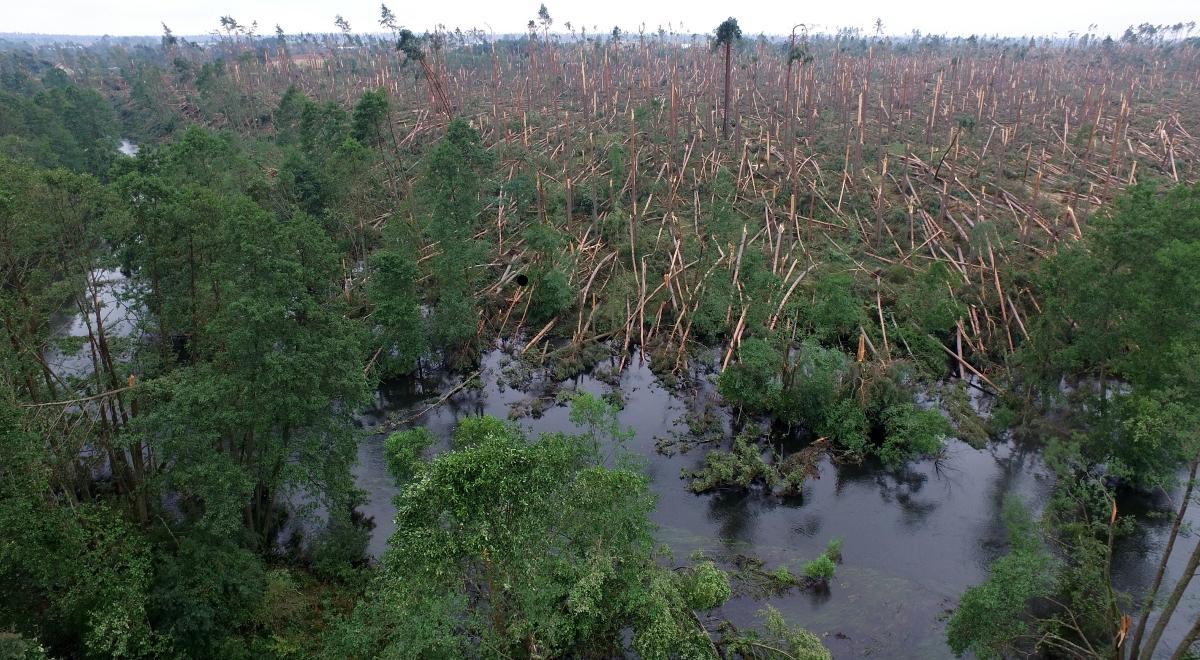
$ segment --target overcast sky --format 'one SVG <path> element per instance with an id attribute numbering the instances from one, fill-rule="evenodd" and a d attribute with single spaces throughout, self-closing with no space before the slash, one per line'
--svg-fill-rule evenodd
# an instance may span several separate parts
<path id="1" fill-rule="evenodd" d="M 905 35 L 914 30 L 952 35 L 1067 35 L 1070 31 L 1083 32 L 1096 23 L 1100 34 L 1119 36 L 1127 25 L 1145 22 L 1167 24 L 1200 20 L 1200 0 L 1013 0 L 970 2 L 959 0 L 875 0 L 798 2 L 774 1 L 713 2 L 689 0 L 598 0 L 566 2 L 546 2 L 556 30 L 565 30 L 563 23 L 609 32 L 615 24 L 633 33 L 644 22 L 647 32 L 672 25 L 676 31 L 707 32 L 732 13 L 746 34 L 785 34 L 799 21 L 816 26 L 818 31 L 830 32 L 840 27 L 860 27 L 869 34 L 876 18 L 882 19 L 886 34 Z M 257 20 L 261 32 L 271 32 L 278 22 L 287 33 L 335 31 L 334 16 L 341 13 L 356 32 L 379 32 L 379 0 L 3 0 L 0 15 L 0 32 L 99 35 L 158 35 L 164 22 L 178 35 L 205 34 L 217 27 L 219 17 L 228 14 L 246 26 Z M 388 4 L 403 25 L 420 32 L 441 23 L 449 27 L 492 29 L 496 33 L 520 32 L 537 11 L 539 0 L 447 0 L 412 2 L 393 0 Z"/>

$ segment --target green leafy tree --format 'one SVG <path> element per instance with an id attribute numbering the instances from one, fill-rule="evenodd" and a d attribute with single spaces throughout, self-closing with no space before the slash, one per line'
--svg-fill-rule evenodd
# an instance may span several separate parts
<path id="1" fill-rule="evenodd" d="M 107 502 L 82 499 L 75 493 L 55 487 L 55 466 L 48 459 L 41 437 L 27 428 L 28 422 L 6 396 L 0 399 L 0 455 L 5 458 L 0 474 L 0 596 L 0 628 L 18 630 L 30 638 L 42 638 L 55 654 L 104 657 L 153 657 L 166 650 L 164 640 L 150 628 L 148 596 L 153 572 L 149 545 L 143 533 L 124 516 L 120 508 Z"/>
<path id="2" fill-rule="evenodd" d="M 352 617 L 337 628 L 328 647 L 340 657 L 449 657 L 472 653 L 521 655 L 618 654 L 623 630 L 633 628 L 633 645 L 643 657 L 715 657 L 711 640 L 695 623 L 692 611 L 712 608 L 730 596 L 728 577 L 709 563 L 676 573 L 657 566 L 649 513 L 654 504 L 644 476 L 628 469 L 603 467 L 597 445 L 586 437 L 550 434 L 530 443 L 511 425 L 490 418 L 471 418 L 456 433 L 454 449 L 429 461 L 411 460 L 429 440 L 429 434 L 411 430 L 388 442 L 404 457 L 401 477 L 411 474 L 397 500 L 397 528 L 372 591 Z M 611 426 L 611 411 L 583 399 L 574 406 L 572 417 L 596 429 Z"/>
<path id="3" fill-rule="evenodd" d="M 364 145 L 381 148 L 387 126 L 389 111 L 389 103 L 386 89 L 382 89 L 365 91 L 353 110 L 351 135 Z"/>
<path id="4" fill-rule="evenodd" d="M 427 350 L 428 344 L 421 307 L 422 299 L 417 290 L 417 283 L 420 273 L 414 259 L 398 249 L 387 249 L 377 252 L 372 258 L 373 274 L 368 287 L 368 295 L 373 304 L 373 321 L 378 324 L 381 356 L 380 361 L 384 375 L 403 374 L 411 373 Z"/>
<path id="5" fill-rule="evenodd" d="M 431 334 L 453 363 L 461 363 L 474 356 L 478 311 L 475 298 L 475 288 L 483 273 L 479 267 L 487 253 L 486 242 L 473 238 L 481 222 L 483 203 L 481 196 L 483 178 L 493 164 L 492 154 L 482 147 L 479 133 L 461 118 L 450 123 L 446 134 L 426 159 L 425 168 L 415 192 L 424 218 L 424 226 L 429 236 L 437 245 L 438 254 L 433 265 L 438 294 L 431 318 L 432 330 Z"/>
<path id="6" fill-rule="evenodd" d="M 1011 497 L 1004 502 L 1003 518 L 1009 533 L 1010 552 L 991 564 L 989 578 L 982 584 L 969 588 L 962 597 L 947 627 L 947 639 L 952 650 L 960 655 L 968 651 L 983 659 L 1005 657 L 1033 644 L 1038 629 L 1027 612 L 1033 600 L 1052 596 L 1054 590 L 1057 561 L 1043 545 L 1031 515 L 1019 500 Z"/>
<path id="7" fill-rule="evenodd" d="M 1179 186 L 1163 194 L 1145 186 L 1133 188 L 1117 202 L 1113 211 L 1095 218 L 1083 240 L 1069 247 L 1045 264 L 1042 272 L 1043 308 L 1024 356 L 1025 374 L 1037 377 L 1042 391 L 1053 397 L 1061 378 L 1082 379 L 1080 393 L 1093 393 L 1091 405 L 1079 407 L 1092 415 L 1079 421 L 1088 427 L 1088 439 L 1082 448 L 1097 462 L 1118 462 L 1132 480 L 1149 484 L 1164 482 L 1182 462 L 1195 455 L 1197 444 L 1181 442 L 1179 436 L 1161 436 L 1160 441 L 1134 442 L 1128 433 L 1137 427 L 1139 415 L 1154 408 L 1153 400 L 1166 405 L 1193 405 L 1200 400 L 1200 381 L 1189 364 L 1200 349 L 1200 330 L 1194 320 L 1200 317 L 1200 276 L 1193 267 L 1200 255 L 1200 186 Z"/>
<path id="8" fill-rule="evenodd" d="M 783 363 L 779 350 L 766 340 L 758 338 L 751 338 L 742 342 L 739 348 L 739 361 L 722 372 L 718 380 L 718 389 L 722 396 L 732 404 L 751 411 L 765 412 L 772 409 L 779 395 L 780 387 L 778 379 Z"/>

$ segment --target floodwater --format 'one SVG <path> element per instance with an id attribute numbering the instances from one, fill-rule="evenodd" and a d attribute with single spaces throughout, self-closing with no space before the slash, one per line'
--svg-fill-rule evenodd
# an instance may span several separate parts
<path id="1" fill-rule="evenodd" d="M 895 471 L 878 464 L 838 465 L 823 460 L 819 478 L 808 480 L 800 497 L 783 499 L 760 492 L 692 494 L 680 471 L 700 468 L 711 445 L 665 456 L 656 449 L 658 440 L 687 434 L 686 415 L 716 408 L 720 401 L 706 383 L 682 396 L 663 387 L 646 363 L 634 357 L 621 374 L 618 387 L 625 404 L 619 420 L 637 431 L 626 450 L 641 457 L 659 503 L 654 515 L 660 541 L 671 548 L 676 562 L 683 565 L 698 550 L 728 567 L 738 556 L 761 558 L 767 572 L 786 565 L 795 575 L 835 537 L 843 539 L 843 559 L 828 593 L 793 591 L 770 599 L 734 598 L 717 613 L 739 625 L 753 624 L 756 612 L 770 602 L 791 622 L 818 633 L 837 658 L 940 658 L 952 656 L 944 641 L 945 620 L 965 589 L 986 579 L 988 564 L 1005 551 L 1005 532 L 999 516 L 1004 497 L 1014 493 L 1037 511 L 1044 505 L 1054 484 L 1038 453 L 1011 440 L 999 440 L 980 450 L 953 439 L 943 461 L 919 460 Z M 538 373 L 520 373 L 515 384 L 508 355 L 494 349 L 481 361 L 481 387 L 464 389 L 405 426 L 425 425 L 444 442 L 462 417 L 484 414 L 505 418 L 515 409 L 517 422 L 531 434 L 575 430 L 568 420 L 568 407 L 554 404 L 560 391 L 586 391 L 600 396 L 612 388 L 589 375 L 554 384 Z M 360 445 L 355 477 L 369 499 L 359 510 L 375 521 L 369 552 L 379 557 L 394 529 L 396 487 L 386 468 L 381 423 L 410 419 L 459 383 L 441 373 L 424 382 L 413 379 L 383 385 L 357 419 L 367 434 Z M 1149 583 L 1170 527 L 1170 516 L 1139 515 L 1139 531 L 1118 543 L 1113 579 L 1120 588 L 1135 594 Z M 137 315 L 126 304 L 128 282 L 117 271 L 98 271 L 103 318 L 111 336 L 130 336 Z M 1200 586 L 1194 584 L 1159 647 L 1171 650 L 1200 613 Z M 92 368 L 89 351 L 53 350 L 47 357 L 59 376 L 83 376 Z M 1196 541 L 1196 532 L 1178 541 L 1166 582 L 1173 585 Z M 1176 506 L 1164 496 L 1121 504 L 1124 510 L 1148 515 Z M 56 320 L 59 337 L 86 336 L 86 326 L 77 315 Z M 1187 522 L 1200 531 L 1200 507 L 1192 507 Z M 545 409 L 536 419 L 530 409 Z M 598 368 L 614 370 L 615 361 Z"/>
<path id="2" fill-rule="evenodd" d="M 90 322 L 92 330 L 96 329 L 95 311 L 91 311 L 86 322 L 79 312 L 72 315 L 62 315 L 52 319 L 53 330 L 56 340 L 45 356 L 47 363 L 58 376 L 63 378 L 87 376 L 93 369 L 92 355 L 87 343 Z M 92 277 L 96 284 L 100 316 L 108 339 L 128 337 L 133 334 L 137 316 L 129 301 L 130 297 L 129 282 L 120 271 L 102 269 L 93 271 Z"/>
<path id="3" fill-rule="evenodd" d="M 669 456 L 656 452 L 656 439 L 687 433 L 682 417 L 711 403 L 714 396 L 706 387 L 684 399 L 662 387 L 646 363 L 634 358 L 621 375 L 619 388 L 626 403 L 619 420 L 638 432 L 626 449 L 642 457 L 659 504 L 654 516 L 661 542 L 669 545 L 678 564 L 697 550 L 727 565 L 740 555 L 762 559 L 767 572 L 784 565 L 797 575 L 805 562 L 819 555 L 832 537 L 844 539 L 843 559 L 828 593 L 793 591 L 761 601 L 746 597 L 732 599 L 718 613 L 738 625 L 751 624 L 767 602 L 780 609 L 788 620 L 820 635 L 836 657 L 931 658 L 953 657 L 944 640 L 945 620 L 965 589 L 986 579 L 988 564 L 1005 552 L 1006 534 L 999 515 L 1006 495 L 1016 494 L 1036 511 L 1045 505 L 1054 484 L 1038 453 L 1005 439 L 980 450 L 954 439 L 943 461 L 917 461 L 898 471 L 875 464 L 841 466 L 823 460 L 819 478 L 808 481 L 801 497 L 782 499 L 760 492 L 693 495 L 679 474 L 702 466 L 707 445 Z M 610 387 L 587 375 L 557 385 L 536 376 L 515 389 L 506 385 L 503 373 L 508 358 L 499 349 L 484 356 L 480 388 L 462 391 L 406 426 L 423 425 L 444 441 L 464 416 L 486 414 L 508 419 L 514 406 L 520 411 L 517 422 L 531 434 L 572 430 L 566 405 L 554 405 L 556 389 L 604 394 Z M 369 550 L 378 557 L 394 529 L 394 484 L 386 469 L 382 434 L 374 433 L 361 443 L 356 478 L 370 499 L 360 510 L 376 522 Z M 1114 570 L 1118 586 L 1133 591 L 1150 582 L 1170 521 L 1161 518 L 1141 523 L 1140 533 L 1120 544 Z M 358 418 L 368 432 L 386 419 L 404 420 L 421 411 L 458 383 L 443 379 L 430 385 L 406 382 L 379 389 L 375 403 Z M 1200 611 L 1200 590 L 1193 585 L 1190 601 L 1177 614 L 1162 643 L 1172 649 Z M 1168 579 L 1178 575 L 1195 540 L 1180 540 Z M 550 406 L 538 419 L 524 414 L 535 397 Z M 1163 502 L 1141 502 L 1143 508 L 1168 506 Z M 1200 529 L 1195 506 L 1188 519 Z"/>

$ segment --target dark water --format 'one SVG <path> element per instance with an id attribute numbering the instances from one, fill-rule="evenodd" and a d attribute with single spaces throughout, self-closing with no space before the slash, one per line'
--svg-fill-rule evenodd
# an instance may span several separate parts
<path id="1" fill-rule="evenodd" d="M 762 559 L 768 572 L 784 565 L 796 574 L 836 536 L 844 540 L 843 559 L 829 593 L 793 592 L 764 602 L 745 597 L 732 600 L 718 613 L 740 625 L 749 624 L 768 601 L 790 620 L 820 634 L 837 657 L 936 658 L 951 657 L 944 641 L 945 617 L 966 588 L 986 578 L 986 566 L 1006 549 L 1000 511 L 1005 495 L 1016 494 L 1036 511 L 1044 505 L 1053 484 L 1039 454 L 1007 440 L 979 450 L 954 440 L 942 462 L 918 461 L 897 472 L 875 464 L 842 467 L 825 460 L 800 497 L 783 500 L 760 493 L 691 494 L 679 473 L 702 466 L 708 445 L 668 456 L 656 451 L 656 439 L 687 433 L 682 417 L 719 403 L 710 385 L 679 396 L 662 387 L 647 365 L 634 358 L 621 374 L 619 388 L 625 402 L 619 420 L 637 431 L 627 450 L 642 457 L 659 501 L 654 517 L 660 541 L 670 546 L 680 564 L 697 550 L 725 563 L 742 554 Z M 559 390 L 604 393 L 611 387 L 588 375 L 556 385 L 534 374 L 513 387 L 506 375 L 509 358 L 497 349 L 484 356 L 480 388 L 463 390 L 412 423 L 426 426 L 438 437 L 446 440 L 462 417 L 484 414 L 507 418 L 514 407 L 524 412 L 517 422 L 531 433 L 573 431 L 566 405 L 554 405 Z M 355 477 L 370 499 L 360 510 L 376 522 L 370 553 L 380 555 L 394 529 L 394 484 L 386 469 L 382 434 L 374 433 L 361 443 Z M 1149 583 L 1170 527 L 1169 516 L 1140 515 L 1139 532 L 1120 542 L 1113 575 L 1119 587 L 1134 594 Z M 359 414 L 359 421 L 368 432 L 388 419 L 407 419 L 459 383 L 443 376 L 426 383 L 406 382 L 380 387 L 373 405 Z M 125 303 L 127 283 L 118 271 L 100 271 L 102 313 L 110 335 L 130 336 L 137 316 Z M 1160 648 L 1172 650 L 1200 611 L 1200 587 L 1194 584 L 1184 604 L 1176 614 Z M 60 376 L 80 376 L 92 369 L 87 349 L 55 351 L 47 357 Z M 1173 584 L 1196 540 L 1194 535 L 1178 541 L 1166 583 Z M 1149 514 L 1175 505 L 1165 497 L 1130 502 L 1125 511 Z M 55 329 L 60 337 L 87 335 L 81 318 L 58 318 Z M 526 414 L 535 398 L 546 409 L 538 419 Z M 1200 507 L 1192 507 L 1187 522 L 1200 530 Z"/>
<path id="2" fill-rule="evenodd" d="M 683 400 L 661 386 L 646 364 L 634 359 L 621 375 L 620 386 L 625 402 L 620 421 L 638 432 L 627 449 L 643 457 L 659 502 L 654 516 L 660 541 L 669 545 L 680 564 L 695 550 L 726 562 L 745 554 L 762 559 L 768 572 L 782 565 L 797 573 L 835 537 L 844 539 L 843 560 L 828 594 L 794 591 L 765 601 L 739 597 L 726 604 L 720 614 L 739 624 L 749 624 L 768 601 L 789 619 L 821 635 L 836 657 L 933 658 L 952 657 L 944 641 L 945 618 L 966 588 L 985 579 L 987 565 L 1005 550 L 1005 532 L 999 516 L 1005 495 L 1016 494 L 1037 511 L 1045 504 L 1054 483 L 1038 454 L 1008 441 L 979 450 L 955 440 L 941 462 L 918 461 L 897 472 L 878 465 L 842 466 L 823 461 L 819 478 L 807 482 L 802 497 L 784 500 L 761 493 L 691 494 L 679 473 L 702 465 L 707 446 L 669 457 L 656 452 L 656 438 L 687 432 L 680 419 L 713 396 L 703 390 Z M 518 390 L 502 384 L 506 356 L 495 350 L 483 359 L 482 388 L 461 392 L 416 421 L 444 440 L 463 416 L 484 414 L 507 418 L 512 407 L 535 396 L 552 402 L 555 385 L 536 378 Z M 397 492 L 387 472 L 380 433 L 361 443 L 356 477 L 371 499 L 360 510 L 376 520 L 370 551 L 380 555 L 394 529 L 392 499 Z M 1141 533 L 1121 544 L 1114 574 L 1119 585 L 1132 591 L 1152 580 L 1155 561 L 1170 527 L 1166 519 L 1142 523 Z M 406 419 L 458 383 L 443 381 L 422 387 L 410 384 L 381 389 L 374 406 L 362 413 L 360 421 L 369 430 L 387 418 Z M 520 417 L 518 423 L 533 434 L 572 430 L 566 405 L 551 405 L 540 418 Z M 1193 588 L 1191 601 L 1177 615 L 1162 644 L 1172 649 L 1200 611 L 1200 590 Z M 610 387 L 588 375 L 561 384 L 561 389 L 603 394 Z M 1178 575 L 1194 540 L 1177 543 L 1173 575 Z M 1194 509 L 1191 522 L 1200 525 Z"/>

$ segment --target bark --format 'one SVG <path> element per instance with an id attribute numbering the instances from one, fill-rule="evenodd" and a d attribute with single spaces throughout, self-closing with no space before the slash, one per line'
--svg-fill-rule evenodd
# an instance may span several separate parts
<path id="1" fill-rule="evenodd" d="M 1200 542 L 1198 542 L 1192 552 L 1186 565 L 1148 639 L 1146 645 L 1142 650 L 1140 656 L 1141 660 L 1150 660 L 1171 618 L 1178 606 L 1191 580 L 1195 575 L 1200 564 Z"/>
<path id="2" fill-rule="evenodd" d="M 1187 510 L 1195 484 L 1197 469 L 1200 465 L 1200 458 L 1192 462 L 1187 484 L 1165 548 L 1157 568 L 1155 576 L 1142 609 L 1137 628 L 1130 646 L 1130 657 L 1135 659 L 1138 655 L 1139 649 L 1156 597 L 1161 586 L 1167 565 Z"/>
<path id="3" fill-rule="evenodd" d="M 1169 660 L 1183 660 L 1186 654 L 1191 647 L 1200 637 L 1200 617 L 1194 623 L 1189 631 L 1181 643 L 1176 649 Z"/>
<path id="4" fill-rule="evenodd" d="M 729 116 L 731 77 L 731 42 L 725 42 L 725 61 L 724 84 L 724 112 L 722 130 L 723 139 L 728 139 L 729 123 Z"/>

